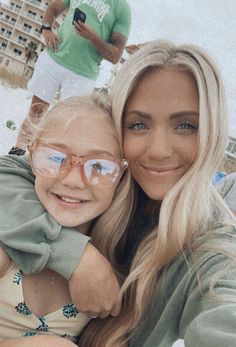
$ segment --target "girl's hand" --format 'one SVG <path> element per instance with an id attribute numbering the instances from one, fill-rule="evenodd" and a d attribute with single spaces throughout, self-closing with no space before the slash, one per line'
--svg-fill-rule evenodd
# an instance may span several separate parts
<path id="1" fill-rule="evenodd" d="M 121 306 L 120 288 L 117 279 L 109 262 L 92 244 L 88 244 L 85 249 L 78 265 L 69 281 L 69 287 L 72 300 L 76 307 L 82 312 L 89 313 L 100 318 L 104 318 L 109 315 L 116 316 L 119 314 Z"/>

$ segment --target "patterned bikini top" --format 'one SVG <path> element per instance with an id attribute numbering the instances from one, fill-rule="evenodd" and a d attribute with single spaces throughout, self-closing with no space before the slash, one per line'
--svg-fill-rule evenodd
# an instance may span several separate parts
<path id="1" fill-rule="evenodd" d="M 25 304 L 22 285 L 22 272 L 13 262 L 6 273 L 0 280 L 0 342 L 6 339 L 44 334 L 55 335 L 67 338 L 75 342 L 77 337 L 90 320 L 86 314 L 79 312 L 75 306 L 70 302 L 59 309 L 46 315 L 38 317 L 31 312 Z"/>

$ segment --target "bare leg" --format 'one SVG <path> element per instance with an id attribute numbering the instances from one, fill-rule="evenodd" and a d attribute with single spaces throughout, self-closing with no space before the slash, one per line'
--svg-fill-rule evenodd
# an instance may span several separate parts
<path id="1" fill-rule="evenodd" d="M 46 102 L 36 96 L 33 96 L 29 112 L 27 116 L 24 120 L 20 128 L 19 133 L 17 138 L 16 147 L 23 149 L 26 149 L 26 145 L 27 141 L 28 140 L 32 137 L 32 133 L 31 129 L 29 125 L 31 124 L 36 125 L 40 120 L 47 109 L 49 105 L 50 104 Z"/>

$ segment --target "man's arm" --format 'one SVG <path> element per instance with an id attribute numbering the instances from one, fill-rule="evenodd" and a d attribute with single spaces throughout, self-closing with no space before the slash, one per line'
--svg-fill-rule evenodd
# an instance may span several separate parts
<path id="1" fill-rule="evenodd" d="M 49 5 L 44 13 L 43 18 L 43 24 L 46 24 L 53 25 L 55 18 L 58 16 L 68 8 L 62 0 L 55 0 L 53 1 L 52 1 L 50 5 Z"/>
<path id="2" fill-rule="evenodd" d="M 68 8 L 62 0 L 54 0 L 48 7 L 44 13 L 42 23 L 44 25 L 52 27 L 53 24 L 56 17 L 62 13 Z M 59 40 L 56 34 L 51 30 L 49 30 L 43 29 L 42 31 L 45 41 L 45 43 L 48 49 L 50 49 L 54 51 L 56 51 L 58 46 Z"/>
<path id="3" fill-rule="evenodd" d="M 107 42 L 102 39 L 98 34 L 87 25 L 86 24 L 79 21 L 80 22 L 75 22 L 75 28 L 78 34 L 79 34 L 84 38 L 90 40 L 101 56 L 113 64 L 116 64 L 119 60 L 122 54 L 125 47 L 127 40 L 127 36 L 126 38 L 123 34 L 116 32 L 111 33 L 111 38 L 110 42 Z"/>
<path id="4" fill-rule="evenodd" d="M 75 28 L 76 32 L 86 39 L 90 40 L 102 58 L 107 60 L 114 64 L 116 64 L 120 59 L 126 44 L 129 35 L 131 23 L 131 10 L 129 5 L 126 0 L 122 0 L 117 3 L 116 8 L 115 18 L 116 18 L 111 31 L 110 36 L 109 42 L 104 41 L 96 32 L 85 23 L 79 22 L 75 24 Z"/>

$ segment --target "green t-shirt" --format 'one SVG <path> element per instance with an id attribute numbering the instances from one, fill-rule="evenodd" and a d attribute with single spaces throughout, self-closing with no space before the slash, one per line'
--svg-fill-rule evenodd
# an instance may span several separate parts
<path id="1" fill-rule="evenodd" d="M 104 41 L 109 42 L 112 32 L 118 32 L 128 37 L 130 28 L 131 16 L 130 8 L 126 0 L 63 0 L 65 5 L 69 8 L 66 16 L 58 31 L 58 36 L 60 43 L 57 52 L 47 51 L 52 58 L 58 63 L 66 68 L 95 81 L 99 73 L 99 68 L 102 58 L 96 49 L 90 41 L 82 37 L 76 32 L 72 23 L 75 8 L 78 7 L 86 14 L 86 22 Z"/>

